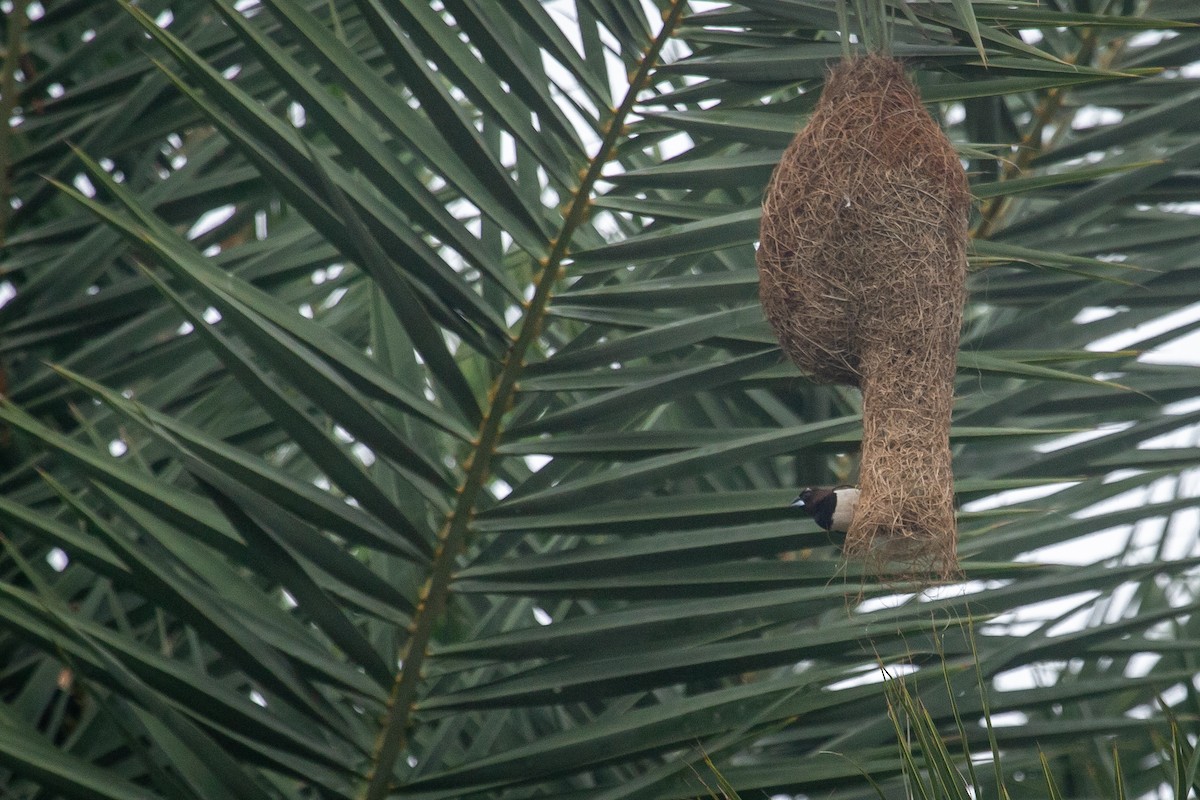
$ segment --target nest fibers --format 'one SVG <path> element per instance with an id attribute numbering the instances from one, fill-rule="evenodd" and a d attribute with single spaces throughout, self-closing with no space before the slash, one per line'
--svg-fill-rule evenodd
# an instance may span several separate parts
<path id="1" fill-rule="evenodd" d="M 914 569 L 949 575 L 956 571 L 956 534 L 949 436 L 956 358 L 965 292 L 967 223 L 970 199 L 965 173 L 953 147 L 922 105 L 918 93 L 898 61 L 878 55 L 843 61 L 832 72 L 808 125 L 791 141 L 773 175 L 764 200 L 759 251 L 760 300 L 786 355 L 818 380 L 859 386 L 863 396 L 863 438 L 860 478 L 861 498 L 845 544 L 847 555 L 879 561 L 902 561 Z"/>

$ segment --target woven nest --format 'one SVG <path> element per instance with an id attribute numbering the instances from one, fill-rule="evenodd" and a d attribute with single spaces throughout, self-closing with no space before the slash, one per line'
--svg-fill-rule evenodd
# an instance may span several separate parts
<path id="1" fill-rule="evenodd" d="M 949 437 L 956 358 L 965 292 L 967 224 L 970 200 L 966 176 L 954 148 L 922 105 L 900 62 L 877 55 L 842 62 L 833 70 L 808 125 L 792 140 L 771 180 L 764 201 L 758 259 L 761 304 L 787 356 L 817 380 L 858 386 L 863 394 L 863 439 L 860 478 L 861 498 L 844 547 L 848 556 L 905 563 L 916 571 L 952 575 L 958 566 Z"/>

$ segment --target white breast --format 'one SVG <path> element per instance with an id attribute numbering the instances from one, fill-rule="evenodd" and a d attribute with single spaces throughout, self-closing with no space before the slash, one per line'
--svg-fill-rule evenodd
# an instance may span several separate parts
<path id="1" fill-rule="evenodd" d="M 860 490 L 851 488 L 837 490 L 836 494 L 838 499 L 832 518 L 832 525 L 830 529 L 843 532 L 848 531 L 852 520 L 855 508 L 859 499 Z"/>

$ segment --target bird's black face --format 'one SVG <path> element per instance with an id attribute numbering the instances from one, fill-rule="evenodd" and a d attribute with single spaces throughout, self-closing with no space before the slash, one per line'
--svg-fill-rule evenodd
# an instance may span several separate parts
<path id="1" fill-rule="evenodd" d="M 798 508 L 811 508 L 814 492 L 812 488 L 805 488 L 796 499 L 792 502 L 791 506 Z"/>

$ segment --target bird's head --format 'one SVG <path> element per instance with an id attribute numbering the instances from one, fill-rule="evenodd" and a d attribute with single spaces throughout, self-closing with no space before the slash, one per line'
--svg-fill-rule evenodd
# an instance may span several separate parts
<path id="1" fill-rule="evenodd" d="M 813 488 L 809 487 L 802 490 L 799 495 L 791 504 L 792 507 L 810 510 L 831 494 L 833 490 L 826 488 Z"/>

